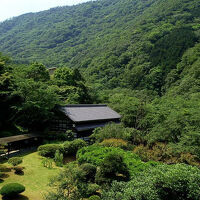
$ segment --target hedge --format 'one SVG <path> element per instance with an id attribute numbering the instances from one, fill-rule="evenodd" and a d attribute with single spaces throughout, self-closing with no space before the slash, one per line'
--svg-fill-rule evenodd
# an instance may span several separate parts
<path id="1" fill-rule="evenodd" d="M 61 153 L 63 150 L 63 148 L 61 144 L 44 144 L 46 145 L 42 145 L 38 147 L 39 156 L 40 155 L 46 157 L 54 158 L 56 152 L 58 149 Z"/>

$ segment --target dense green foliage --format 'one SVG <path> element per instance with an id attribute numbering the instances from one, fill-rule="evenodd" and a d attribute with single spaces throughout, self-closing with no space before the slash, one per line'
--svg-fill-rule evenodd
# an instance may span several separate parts
<path id="1" fill-rule="evenodd" d="M 0 129 L 2 136 L 9 136 L 10 133 L 4 132 L 2 131 L 8 131 L 8 127 L 10 128 L 10 132 L 18 133 L 33 130 L 43 130 L 47 125 L 49 120 L 51 120 L 53 116 L 53 110 L 57 104 L 74 103 L 85 103 L 90 101 L 88 90 L 81 75 L 77 69 L 72 70 L 66 67 L 61 68 L 55 71 L 55 77 L 50 77 L 49 73 L 44 65 L 36 63 L 31 64 L 27 66 L 23 65 L 16 65 L 0 54 L 0 61 L 1 65 L 0 76 L 0 105 L 2 111 L 0 117 Z M 69 73 L 73 82 L 64 81 L 66 72 Z"/>
<path id="2" fill-rule="evenodd" d="M 168 75 L 172 75 L 184 52 L 189 48 L 194 46 L 196 42 L 199 42 L 199 12 L 198 0 L 179 0 L 175 1 L 171 0 L 164 1 L 160 0 L 149 0 L 145 1 L 137 0 L 101 0 L 70 7 L 60 7 L 37 13 L 26 14 L 1 23 L 0 26 L 0 50 L 13 56 L 16 61 L 25 63 L 38 61 L 43 63 L 48 66 L 62 66 L 64 65 L 81 68 L 87 78 L 91 83 L 95 83 L 95 88 L 114 88 L 118 86 L 127 86 L 132 89 L 139 88 L 145 88 L 156 91 L 160 96 L 163 91 L 169 82 L 177 79 L 177 74 L 170 80 Z"/>
<path id="3" fill-rule="evenodd" d="M 111 183 L 114 180 L 118 180 L 125 181 L 129 180 L 130 176 L 129 170 L 127 164 L 125 163 L 123 155 L 121 155 L 115 152 L 110 152 L 112 153 L 108 153 L 104 158 L 99 167 L 99 169 L 96 175 L 96 182 L 99 184 Z"/>
<path id="4" fill-rule="evenodd" d="M 46 200 L 64 199 L 77 200 L 97 195 L 106 200 L 164 200 L 168 199 L 181 200 L 196 200 L 200 198 L 200 173 L 199 169 L 190 165 L 200 166 L 200 100 L 200 13 L 199 0 L 101 0 L 70 7 L 59 7 L 42 12 L 23 15 L 4 22 L 0 24 L 0 50 L 7 54 L 12 55 L 14 62 L 0 53 L 0 134 L 3 136 L 11 134 L 6 130 L 11 127 L 15 133 L 44 128 L 51 118 L 56 104 L 81 103 L 107 103 L 122 116 L 121 124 L 109 124 L 105 127 L 96 129 L 91 137 L 94 145 L 86 146 L 85 142 L 81 140 L 67 141 L 62 144 L 51 144 L 42 146 L 38 148 L 40 154 L 61 161 L 58 151 L 66 155 L 77 155 L 77 162 L 68 164 L 60 174 L 52 180 L 51 185 L 55 188 L 47 195 Z M 45 67 L 58 67 L 51 77 Z M 73 140 L 69 132 L 68 136 L 60 135 L 65 140 Z M 45 159 L 45 163 L 52 165 L 52 160 Z M 118 181 L 111 183 L 114 179 Z"/>
<path id="5" fill-rule="evenodd" d="M 81 139 L 76 139 L 72 141 L 67 141 L 63 143 L 56 144 L 52 143 L 53 144 L 48 144 L 42 145 L 38 147 L 38 151 L 40 155 L 46 157 L 55 158 L 55 160 L 61 161 L 63 156 L 59 154 L 70 155 L 76 155 L 77 151 L 83 147 L 85 147 L 87 145 L 85 141 Z"/>
<path id="6" fill-rule="evenodd" d="M 1 188 L 0 193 L 2 196 L 9 197 L 15 197 L 19 194 L 25 191 L 25 187 L 22 185 L 18 183 L 9 183 L 11 184 L 7 184 L 5 185 Z"/>
<path id="7" fill-rule="evenodd" d="M 71 141 L 67 141 L 63 143 L 63 147 L 65 155 L 76 155 L 77 151 L 83 147 L 86 146 L 86 142 L 84 140 L 80 139 L 78 139 Z"/>
<path id="8" fill-rule="evenodd" d="M 97 166 L 101 166 L 104 161 L 105 158 L 110 154 L 116 154 L 120 156 L 121 156 L 128 168 L 131 175 L 135 175 L 134 174 L 144 170 L 149 167 L 153 165 L 155 165 L 158 163 L 150 162 L 145 163 L 140 160 L 139 156 L 135 155 L 134 153 L 129 151 L 125 151 L 119 148 L 111 147 L 105 147 L 97 145 L 90 145 L 92 146 L 85 147 L 79 150 L 77 154 L 77 159 L 79 164 L 88 163 L 90 163 Z"/>
<path id="9" fill-rule="evenodd" d="M 46 145 L 42 145 L 38 147 L 38 151 L 41 156 L 54 158 L 56 151 L 58 150 L 62 152 L 63 150 L 63 148 L 61 144 L 44 144 Z"/>
<path id="10" fill-rule="evenodd" d="M 70 163 L 68 163 L 58 176 L 52 178 L 50 184 L 51 186 L 55 187 L 55 190 L 50 190 L 50 192 L 46 195 L 45 199 L 49 200 L 62 199 L 76 200 L 82 198 L 87 198 L 93 195 L 95 195 L 97 190 L 99 190 L 99 186 L 98 185 L 94 183 L 94 178 L 96 171 L 95 167 L 89 164 L 85 164 L 80 166 L 78 165 L 74 162 Z M 95 172 L 94 174 L 91 173 Z"/>
<path id="11" fill-rule="evenodd" d="M 138 131 L 132 128 L 127 128 L 120 124 L 111 123 L 102 128 L 99 128 L 95 129 L 93 133 L 90 137 L 96 141 L 97 142 L 101 142 L 106 139 L 116 138 L 117 139 L 122 139 L 128 141 L 132 141 L 135 134 L 135 132 L 137 132 Z"/>
<path id="12" fill-rule="evenodd" d="M 96 166 L 93 165 L 89 163 L 85 163 L 81 165 L 80 166 L 81 170 L 85 173 L 82 174 L 81 180 L 87 182 L 94 182 L 95 175 L 97 170 Z"/>
<path id="13" fill-rule="evenodd" d="M 113 182 L 112 187 L 107 190 L 103 191 L 102 199 L 107 200 L 107 199 L 124 200 L 164 200 L 168 199 L 177 200 L 196 200 L 200 198 L 200 172 L 198 168 L 193 167 L 185 165 L 178 164 L 169 166 L 165 165 L 160 165 L 156 167 L 150 169 L 143 173 L 136 175 L 131 181 L 126 183 L 122 182 Z"/>

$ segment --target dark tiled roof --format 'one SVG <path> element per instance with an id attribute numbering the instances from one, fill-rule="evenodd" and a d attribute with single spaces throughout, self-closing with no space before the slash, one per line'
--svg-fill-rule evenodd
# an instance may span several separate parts
<path id="1" fill-rule="evenodd" d="M 121 117 L 118 113 L 113 110 L 106 105 L 99 104 L 95 105 L 91 104 L 84 104 L 82 105 L 69 105 L 60 107 L 60 110 L 73 121 L 76 122 L 92 121 L 107 120 L 116 119 L 120 119 Z"/>
<path id="2" fill-rule="evenodd" d="M 29 139 L 34 138 L 41 137 L 35 134 L 24 134 L 26 135 L 22 135 L 12 136 L 8 137 L 0 138 L 0 144 L 6 144 L 15 142 Z"/>

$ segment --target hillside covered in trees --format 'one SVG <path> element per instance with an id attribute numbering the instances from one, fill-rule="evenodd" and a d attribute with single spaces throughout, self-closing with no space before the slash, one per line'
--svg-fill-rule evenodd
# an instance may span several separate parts
<path id="1" fill-rule="evenodd" d="M 118 87 L 127 87 L 133 89 L 137 88 L 139 89 L 144 88 L 156 90 L 160 94 L 168 89 L 179 77 L 183 69 L 177 68 L 177 65 L 182 59 L 183 54 L 190 48 L 198 48 L 198 43 L 200 35 L 199 15 L 200 9 L 198 0 L 179 0 L 175 1 L 169 0 L 165 1 L 159 0 L 100 0 L 70 7 L 60 7 L 37 13 L 26 14 L 6 21 L 0 24 L 0 51 L 11 56 L 16 61 L 20 63 L 40 62 L 49 67 L 56 67 L 60 66 L 77 67 L 83 71 L 85 76 L 90 83 L 95 83 L 95 87 L 102 89 L 107 88 L 112 89 Z"/>
<path id="2" fill-rule="evenodd" d="M 48 123 L 52 118 L 56 104 L 70 104 L 105 103 L 122 115 L 121 124 L 109 124 L 102 128 L 97 128 L 90 137 L 92 146 L 79 139 L 75 141 L 71 132 L 53 134 L 55 140 L 38 148 L 39 154 L 47 159 L 51 158 L 63 167 L 63 156 L 70 155 L 76 156 L 76 161 L 64 166 L 62 172 L 51 180 L 50 185 L 54 188 L 45 198 L 46 200 L 65 199 L 75 200 L 84 198 L 92 200 L 163 200 L 167 199 L 180 200 L 198 200 L 200 196 L 200 89 L 200 4 L 198 0 L 100 0 L 69 7 L 60 7 L 37 13 L 29 13 L 0 23 L 0 79 L 0 137 L 32 132 L 39 130 L 47 140 L 52 137 L 48 129 Z M 49 75 L 47 67 L 58 67 L 53 75 Z"/>
<path id="3" fill-rule="evenodd" d="M 50 118 L 52 108 L 59 103 L 106 103 L 123 115 L 122 120 L 125 126 L 137 129 L 138 139 L 137 144 L 151 144 L 157 142 L 163 142 L 180 144 L 188 152 L 200 155 L 198 148 L 199 142 L 198 138 L 200 133 L 199 121 L 200 61 L 200 6 L 198 0 L 181 0 L 175 1 L 169 0 L 165 1 L 159 0 L 101 0 L 70 7 L 60 7 L 37 13 L 26 14 L 6 21 L 0 24 L 0 49 L 5 55 L 0 55 L 1 66 L 0 77 L 2 115 L 0 126 L 4 129 L 11 123 L 20 130 L 31 130 L 31 124 L 39 124 Z M 38 61 L 48 66 L 66 67 L 57 69 L 54 76 L 50 77 L 42 64 L 32 63 Z M 5 54 L 11 55 L 13 60 L 9 59 Z"/>

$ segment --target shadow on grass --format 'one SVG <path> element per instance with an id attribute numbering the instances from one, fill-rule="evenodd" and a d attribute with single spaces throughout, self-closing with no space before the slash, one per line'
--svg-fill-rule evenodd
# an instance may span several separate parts
<path id="1" fill-rule="evenodd" d="M 22 195 L 18 195 L 14 197 L 2 197 L 2 200 L 28 200 L 30 199 L 26 196 Z"/>
<path id="2" fill-rule="evenodd" d="M 22 149 L 19 151 L 9 155 L 9 158 L 13 157 L 17 157 L 15 156 L 19 157 L 23 157 L 32 153 L 36 152 L 37 151 L 37 147 L 32 147 L 30 148 Z"/>
<path id="3" fill-rule="evenodd" d="M 7 174 L 2 174 L 1 178 L 4 179 L 9 177 L 9 175 Z"/>
<path id="4" fill-rule="evenodd" d="M 14 157 L 23 157 L 30 154 L 35 152 L 37 151 L 37 147 L 32 147 L 30 148 L 22 149 L 16 152 L 12 153 L 8 154 L 10 155 L 5 155 L 7 156 L 3 158 L 5 159 L 0 159 L 0 164 L 4 164 L 7 163 L 8 159 Z"/>
<path id="5" fill-rule="evenodd" d="M 23 176 L 24 175 L 24 171 L 20 171 L 22 172 L 15 172 L 15 174 L 19 176 Z"/>
<path id="6" fill-rule="evenodd" d="M 11 172 L 12 168 L 6 167 L 5 167 L 0 171 L 3 172 Z"/>

